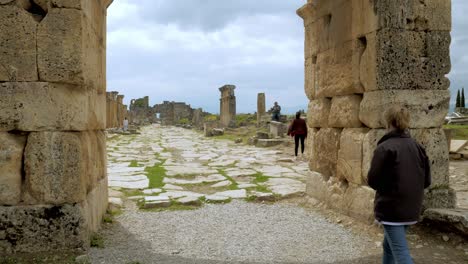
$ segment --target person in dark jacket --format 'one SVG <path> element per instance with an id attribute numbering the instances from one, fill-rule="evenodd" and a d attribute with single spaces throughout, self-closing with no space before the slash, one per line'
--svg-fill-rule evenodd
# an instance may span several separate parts
<path id="1" fill-rule="evenodd" d="M 293 121 L 289 127 L 288 131 L 288 135 L 294 137 L 295 143 L 295 154 L 296 160 L 298 156 L 299 143 L 300 141 L 301 147 L 301 158 L 303 158 L 305 147 L 305 138 L 307 137 L 308 129 L 307 131 L 307 126 L 305 120 L 301 118 L 301 113 L 297 111 L 296 116 L 296 117 Z"/>
<path id="2" fill-rule="evenodd" d="M 416 224 L 420 216 L 425 188 L 429 187 L 431 183 L 431 178 L 429 161 L 424 148 L 413 139 L 408 131 L 410 116 L 406 108 L 393 107 L 385 113 L 385 120 L 390 131 L 379 141 L 373 157 L 368 175 L 368 185 L 376 191 L 374 204 L 375 220 L 382 224 L 384 229 L 383 254 L 383 263 L 413 264 L 406 240 L 406 230 L 409 225 Z"/>

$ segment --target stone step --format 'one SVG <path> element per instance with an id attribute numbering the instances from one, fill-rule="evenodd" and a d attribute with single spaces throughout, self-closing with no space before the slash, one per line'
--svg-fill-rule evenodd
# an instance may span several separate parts
<path id="1" fill-rule="evenodd" d="M 284 143 L 285 141 L 285 140 L 280 138 L 278 139 L 258 139 L 256 146 L 259 147 L 270 147 L 279 145 Z"/>
<path id="2" fill-rule="evenodd" d="M 463 236 L 468 237 L 468 209 L 463 209 L 459 208 L 453 209 L 436 209 L 430 208 L 425 211 L 423 216 L 424 222 L 427 222 L 431 224 L 435 224 L 439 227 L 443 227 L 444 229 L 448 229 L 459 234 Z"/>

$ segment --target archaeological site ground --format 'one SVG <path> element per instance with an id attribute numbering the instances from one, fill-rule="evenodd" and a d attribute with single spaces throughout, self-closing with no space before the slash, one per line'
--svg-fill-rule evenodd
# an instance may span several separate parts
<path id="1" fill-rule="evenodd" d="M 111 0 L 0 0 L 0 263 L 339 263 L 381 263 L 382 229 L 374 223 L 373 206 L 375 192 L 367 184 L 367 174 L 377 143 L 387 131 L 382 115 L 391 105 L 405 106 L 411 113 L 410 133 L 427 150 L 432 173 L 432 185 L 426 190 L 421 221 L 407 233 L 411 252 L 416 263 L 468 263 L 468 135 L 466 126 L 446 125 L 450 101 L 448 74 L 451 70 L 450 51 L 452 21 L 450 0 L 308 0 L 296 13 L 304 22 L 304 96 L 310 103 L 303 114 L 308 126 L 305 157 L 293 159 L 293 140 L 286 135 L 292 117 L 282 114 L 274 122 L 265 98 L 270 95 L 260 90 L 251 114 L 240 114 L 236 106 L 239 87 L 234 83 L 212 88 L 215 100 L 219 100 L 219 114 L 167 99 L 153 106 L 146 95 L 131 100 L 128 106 L 124 104 L 124 96 L 106 85 L 106 19 Z M 468 118 L 456 116 L 453 121 L 468 122 Z"/>

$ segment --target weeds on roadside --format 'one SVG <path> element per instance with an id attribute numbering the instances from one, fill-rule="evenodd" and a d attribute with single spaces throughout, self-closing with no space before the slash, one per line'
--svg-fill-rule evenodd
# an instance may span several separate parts
<path id="1" fill-rule="evenodd" d="M 100 248 L 104 248 L 104 240 L 102 236 L 96 233 L 92 235 L 90 241 L 90 245 L 91 247 Z"/>

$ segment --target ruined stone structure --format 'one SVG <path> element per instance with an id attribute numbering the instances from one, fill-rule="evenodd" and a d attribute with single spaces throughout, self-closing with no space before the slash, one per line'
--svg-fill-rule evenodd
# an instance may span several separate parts
<path id="1" fill-rule="evenodd" d="M 220 93 L 221 91 L 220 108 L 220 123 L 222 127 L 226 127 L 233 126 L 235 125 L 236 107 L 236 98 L 234 94 L 234 91 L 236 87 L 233 85 L 224 85 L 223 87 L 219 88 Z"/>
<path id="2" fill-rule="evenodd" d="M 154 112 L 160 114 L 160 118 L 163 125 L 173 125 L 178 124 L 183 119 L 187 120 L 187 121 L 191 122 L 193 118 L 193 110 L 190 105 L 182 102 L 174 102 L 164 101 L 163 104 L 158 104 L 154 106 Z"/>
<path id="3" fill-rule="evenodd" d="M 123 104 L 124 95 L 118 95 L 118 92 L 106 92 L 106 128 L 122 128 L 124 119 L 127 115 L 127 106 Z"/>
<path id="4" fill-rule="evenodd" d="M 305 91 L 310 101 L 308 112 L 310 168 L 320 173 L 309 179 L 308 194 L 347 214 L 364 219 L 372 219 L 374 191 L 366 186 L 366 177 L 377 141 L 386 133 L 382 113 L 391 105 L 401 105 L 407 107 L 412 115 L 411 130 L 413 137 L 425 146 L 432 165 L 433 185 L 426 195 L 425 207 L 454 207 L 454 194 L 448 187 L 448 155 L 445 136 L 441 127 L 449 107 L 449 81 L 445 76 L 450 70 L 449 50 L 451 23 L 451 10 L 450 1 L 397 0 L 393 1 L 349 0 L 309 0 L 305 6 L 297 11 L 304 20 L 305 30 Z"/>
<path id="5" fill-rule="evenodd" d="M 127 114 L 129 119 L 129 122 L 133 124 L 140 125 L 148 124 L 157 122 L 156 121 L 156 114 L 153 108 L 149 106 L 149 98 L 150 97 L 146 96 L 145 97 L 131 100 L 130 107 L 130 108 Z"/>
<path id="6" fill-rule="evenodd" d="M 203 129 L 204 123 L 204 116 L 205 114 L 202 109 L 203 108 L 193 109 L 192 125 L 196 128 L 201 129 Z"/>
<path id="7" fill-rule="evenodd" d="M 0 200 L 0 252 L 29 252 L 84 247 L 89 246 L 89 235 L 98 229 L 107 206 L 106 143 L 104 130 L 106 126 L 106 92 L 105 59 L 106 10 L 111 0 L 76 0 L 32 1 L 0 0 Z"/>

